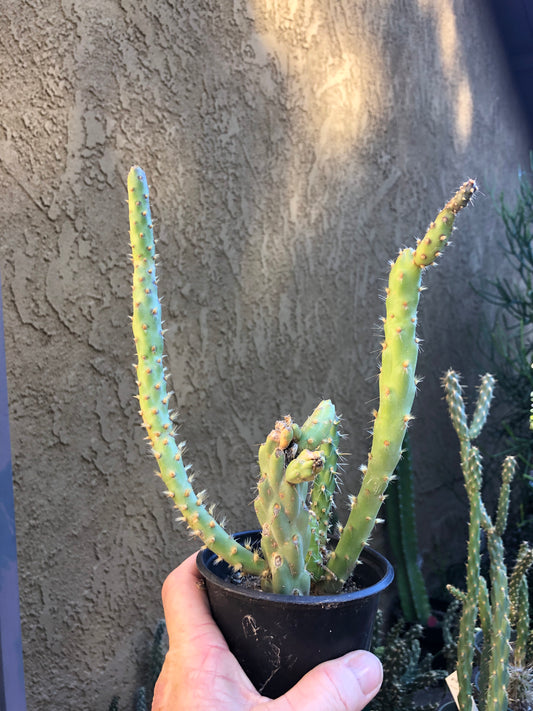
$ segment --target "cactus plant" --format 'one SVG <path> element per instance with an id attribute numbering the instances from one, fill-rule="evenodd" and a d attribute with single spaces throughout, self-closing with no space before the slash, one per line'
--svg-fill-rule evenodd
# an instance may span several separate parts
<path id="1" fill-rule="evenodd" d="M 260 551 L 236 542 L 215 519 L 203 502 L 204 496 L 194 492 L 183 458 L 183 445 L 176 440 L 164 365 L 163 335 L 156 277 L 155 244 L 146 177 L 141 168 L 133 167 L 128 175 L 128 189 L 133 270 L 133 329 L 138 359 L 136 366 L 140 411 L 147 434 L 170 498 L 191 530 L 209 549 L 235 569 L 259 576 L 263 590 L 284 594 L 338 593 L 351 574 L 375 524 L 389 482 L 401 455 L 403 439 L 408 425 L 417 382 L 415 374 L 418 346 L 415 329 L 422 274 L 425 268 L 433 263 L 448 242 L 457 213 L 469 203 L 477 188 L 473 180 L 466 181 L 439 214 L 415 249 L 403 248 L 391 266 L 386 298 L 386 312 L 379 379 L 380 401 L 374 416 L 373 439 L 359 495 L 351 498 L 351 511 L 334 550 L 328 548 L 329 522 L 337 476 L 339 419 L 330 400 L 323 400 L 300 428 L 289 416 L 277 422 L 259 450 L 260 477 L 255 507 L 262 532 Z"/>
<path id="2" fill-rule="evenodd" d="M 414 474 L 412 466 L 411 449 L 407 432 L 404 439 L 404 452 L 395 470 L 396 481 L 390 486 L 385 506 L 388 540 L 394 559 L 396 578 L 403 618 L 408 622 L 417 622 L 422 625 L 428 625 L 431 619 L 431 610 L 429 597 L 423 575 L 418 562 L 418 541 L 415 516 Z"/>
<path id="3" fill-rule="evenodd" d="M 420 642 L 424 628 L 418 624 L 408 626 L 402 619 L 395 623 L 384 636 L 381 632 L 383 614 L 379 610 L 376 621 L 378 623 L 372 650 L 381 660 L 384 672 L 384 680 L 379 692 L 366 708 L 370 711 L 390 711 L 396 709 L 403 711 L 435 711 L 439 703 L 417 703 L 416 693 L 436 686 L 447 676 L 447 671 L 432 668 L 433 656 L 429 653 L 423 654 Z"/>
<path id="4" fill-rule="evenodd" d="M 482 471 L 480 450 L 472 443 L 479 435 L 487 419 L 494 388 L 494 377 L 487 373 L 481 378 L 475 410 L 469 424 L 467 417 L 460 379 L 454 371 L 450 369 L 442 379 L 451 420 L 459 439 L 461 464 L 470 510 L 466 579 L 466 592 L 448 585 L 449 591 L 460 601 L 462 607 L 457 644 L 457 672 L 459 684 L 459 704 L 461 711 L 471 711 L 475 696 L 480 711 L 505 711 L 508 707 L 508 690 L 511 655 L 512 626 L 517 634 L 512 659 L 515 666 L 524 667 L 530 660 L 526 657 L 529 634 L 529 607 L 526 575 L 533 562 L 533 551 L 526 542 L 522 544 L 512 573 L 508 577 L 502 539 L 507 523 L 511 482 L 516 469 L 516 458 L 507 455 L 503 463 L 501 477 L 502 481 L 494 520 L 489 514 L 481 497 Z M 472 679 L 474 661 L 474 642 L 478 620 L 483 638 L 478 689 L 474 695 Z M 485 534 L 490 562 L 489 571 L 490 587 L 481 572 L 481 533 Z"/>

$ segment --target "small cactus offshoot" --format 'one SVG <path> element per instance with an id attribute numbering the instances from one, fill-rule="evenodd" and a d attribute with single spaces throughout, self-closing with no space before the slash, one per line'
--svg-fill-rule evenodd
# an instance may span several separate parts
<path id="1" fill-rule="evenodd" d="M 160 303 L 157 290 L 155 244 L 146 177 L 141 168 L 133 167 L 128 175 L 128 190 L 133 271 L 133 329 L 138 359 L 136 367 L 140 409 L 145 429 L 169 496 L 191 530 L 212 551 L 236 570 L 260 576 L 263 590 L 283 594 L 338 593 L 351 574 L 376 522 L 388 483 L 401 456 L 403 439 L 410 419 L 417 381 L 415 373 L 419 344 L 415 335 L 417 310 L 424 268 L 434 263 L 449 240 L 457 213 L 469 203 L 477 188 L 473 180 L 466 181 L 439 214 L 415 249 L 404 248 L 392 264 L 386 294 L 386 312 L 379 383 L 379 407 L 374 416 L 373 440 L 359 495 L 351 498 L 351 511 L 334 550 L 329 545 L 330 521 L 338 473 L 339 418 L 331 401 L 323 400 L 300 428 L 289 416 L 277 422 L 259 451 L 260 480 L 254 504 L 262 532 L 261 547 L 256 550 L 240 545 L 216 520 L 192 487 L 187 467 L 183 461 L 183 445 L 177 442 L 169 402 L 171 395 L 167 388 Z"/>

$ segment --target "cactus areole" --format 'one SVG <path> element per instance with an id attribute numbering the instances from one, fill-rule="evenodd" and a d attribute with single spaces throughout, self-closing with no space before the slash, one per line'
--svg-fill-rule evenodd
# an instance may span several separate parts
<path id="1" fill-rule="evenodd" d="M 331 594 L 340 592 L 353 570 L 376 522 L 386 489 L 401 455 L 404 436 L 410 419 L 417 380 L 415 374 L 418 350 L 416 319 L 423 270 L 434 262 L 448 242 L 457 213 L 469 203 L 477 188 L 473 180 L 466 181 L 438 215 L 416 247 L 402 249 L 391 266 L 386 294 L 386 311 L 379 378 L 379 407 L 374 413 L 373 438 L 359 493 L 350 498 L 350 512 L 346 524 L 336 532 L 338 543 L 332 548 L 329 543 L 330 523 L 334 493 L 337 487 L 339 448 L 339 418 L 331 401 L 323 400 L 300 427 L 289 415 L 278 421 L 259 449 L 259 480 L 254 505 L 262 535 L 259 548 L 237 542 L 215 519 L 193 488 L 183 457 L 183 446 L 176 439 L 164 364 L 164 343 L 156 274 L 156 254 L 147 180 L 141 167 L 132 167 L 128 177 L 128 194 L 133 272 L 133 330 L 138 359 L 136 367 L 140 414 L 169 497 L 182 518 L 207 547 L 234 570 L 260 577 L 262 591 L 285 595 Z"/>

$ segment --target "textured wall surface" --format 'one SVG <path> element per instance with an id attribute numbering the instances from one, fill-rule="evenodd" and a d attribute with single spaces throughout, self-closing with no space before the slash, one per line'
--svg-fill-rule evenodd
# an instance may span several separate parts
<path id="1" fill-rule="evenodd" d="M 489 195 L 513 184 L 517 166 L 527 164 L 528 135 L 495 32 L 481 0 L 334 0 L 14 0 L 4 4 L 0 64 L 0 180 L 3 218 L 0 233 L 25 659 L 29 709 L 106 708 L 115 691 L 129 704 L 139 678 L 139 664 L 161 609 L 158 596 L 164 576 L 195 546 L 174 521 L 144 446 L 134 400 L 133 349 L 130 327 L 130 273 L 125 180 L 130 164 L 142 164 L 150 179 L 162 259 L 160 271 L 169 358 L 189 459 L 233 529 L 254 525 L 251 506 L 257 448 L 277 417 L 288 412 L 300 421 L 323 395 L 331 397 L 344 417 L 350 463 L 344 493 L 358 484 L 357 467 L 366 459 L 367 431 L 375 397 L 379 324 L 387 263 L 398 247 L 417 237 L 463 178 L 474 176 L 484 192 L 460 219 L 460 237 L 427 278 L 421 316 L 424 344 L 419 371 L 424 375 L 413 432 L 425 556 L 437 571 L 458 556 L 442 538 L 445 524 L 461 530 L 464 514 L 453 436 L 447 425 L 438 379 L 451 363 L 473 384 L 477 370 L 476 333 L 481 311 L 468 283 L 474 274 L 494 268 L 495 213 Z"/>

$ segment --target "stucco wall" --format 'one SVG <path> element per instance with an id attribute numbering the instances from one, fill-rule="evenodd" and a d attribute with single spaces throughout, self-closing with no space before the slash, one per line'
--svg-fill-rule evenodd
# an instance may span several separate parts
<path id="1" fill-rule="evenodd" d="M 106 708 L 115 691 L 128 703 L 139 680 L 138 664 L 160 612 L 159 593 L 163 578 L 195 546 L 175 523 L 145 449 L 134 399 L 133 348 L 130 327 L 130 272 L 125 180 L 130 164 L 142 164 L 151 184 L 161 257 L 160 282 L 167 325 L 167 347 L 189 459 L 233 529 L 254 525 L 251 504 L 257 447 L 277 417 L 288 412 L 300 421 L 323 395 L 331 397 L 344 417 L 350 463 L 344 493 L 356 486 L 358 465 L 366 459 L 367 430 L 375 396 L 379 324 L 388 259 L 418 235 L 464 177 L 477 177 L 484 192 L 460 220 L 460 237 L 427 278 L 421 316 L 424 346 L 419 369 L 424 376 L 413 432 L 425 556 L 448 563 L 440 522 L 446 516 L 456 530 L 463 514 L 451 489 L 461 494 L 438 378 L 451 363 L 473 383 L 478 368 L 475 339 L 480 307 L 467 284 L 474 273 L 494 267 L 495 214 L 489 195 L 513 183 L 518 163 L 527 163 L 528 137 L 496 34 L 482 0 L 406 0 L 392 2 L 299 0 L 213 2 L 205 0 L 15 0 L 4 4 L 1 45 L 0 164 L 3 216 L 0 235 L 27 692 L 30 710 Z"/>

